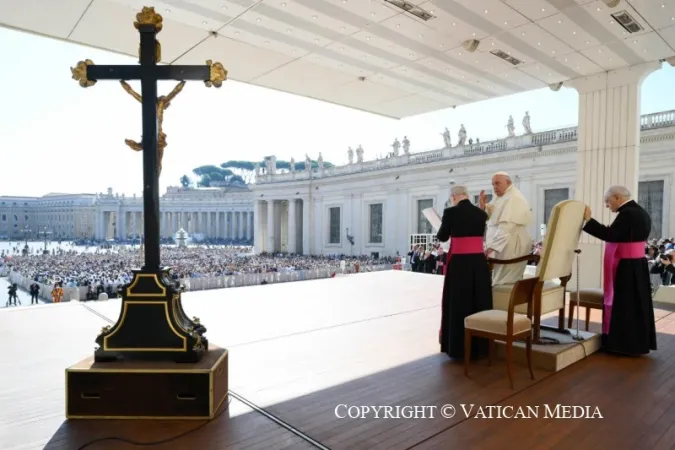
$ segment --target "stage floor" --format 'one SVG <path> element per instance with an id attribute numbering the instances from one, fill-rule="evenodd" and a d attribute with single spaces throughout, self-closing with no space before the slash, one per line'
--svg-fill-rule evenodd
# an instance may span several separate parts
<path id="1" fill-rule="evenodd" d="M 230 407 L 205 426 L 191 422 L 64 421 L 64 369 L 93 353 L 94 339 L 101 327 L 115 321 L 119 313 L 119 301 L 67 303 L 0 310 L 0 327 L 4 341 L 0 361 L 0 449 L 76 449 L 93 440 L 112 436 L 140 442 L 166 441 L 152 448 L 167 449 L 199 448 L 204 449 L 440 449 L 455 448 L 490 449 L 669 448 L 675 444 L 675 328 L 672 304 L 656 306 L 659 351 L 645 357 L 631 359 L 596 353 L 556 374 L 536 370 L 536 381 L 530 381 L 526 367 L 515 365 L 515 390 L 510 390 L 502 361 L 489 368 L 485 362 L 472 363 L 470 380 L 463 375 L 463 366 L 438 353 L 438 331 L 442 277 L 391 270 L 322 280 L 187 293 L 183 301 L 187 313 L 201 318 L 213 343 L 230 349 Z M 339 404 L 362 406 L 437 406 L 433 418 L 336 418 L 335 409 Z M 460 405 L 477 406 L 540 406 L 540 418 L 468 420 Z M 598 407 L 604 419 L 553 419 L 544 417 L 545 404 L 553 408 L 558 404 Z M 108 440 L 86 446 L 86 450 L 137 448 L 124 442 Z M 458 413 L 450 419 L 441 417 L 440 406 L 451 403 Z M 594 310 L 592 330 L 597 330 L 599 317 Z"/>

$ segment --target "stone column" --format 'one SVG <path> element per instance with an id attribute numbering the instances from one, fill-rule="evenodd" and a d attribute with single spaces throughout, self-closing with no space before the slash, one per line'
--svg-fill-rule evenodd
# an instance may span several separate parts
<path id="1" fill-rule="evenodd" d="M 237 238 L 242 239 L 244 238 L 244 213 L 243 211 L 239 211 L 239 229 L 237 234 Z"/>
<path id="2" fill-rule="evenodd" d="M 296 236 L 297 238 L 296 225 L 296 199 L 289 199 L 288 218 L 287 235 L 288 249 L 288 253 L 297 253 L 297 243 Z"/>
<path id="3" fill-rule="evenodd" d="M 311 206 L 308 198 L 301 199 L 303 203 L 303 207 L 302 232 L 302 254 L 307 255 L 311 255 L 310 240 L 311 235 L 310 230 L 310 210 Z"/>
<path id="4" fill-rule="evenodd" d="M 250 241 L 253 237 L 254 229 L 254 225 L 253 212 L 249 211 L 247 214 L 247 221 L 248 223 L 246 231 L 246 239 Z"/>
<path id="5" fill-rule="evenodd" d="M 221 234 L 220 231 L 221 231 L 220 224 L 220 211 L 216 211 L 215 216 L 215 238 L 219 238 Z"/>
<path id="6" fill-rule="evenodd" d="M 206 218 L 205 223 L 205 236 L 208 237 L 212 237 L 211 220 L 211 211 L 207 211 L 205 214 Z"/>
<path id="7" fill-rule="evenodd" d="M 254 218 L 259 222 L 253 227 L 254 235 L 254 253 L 258 254 L 263 251 L 264 246 L 264 242 L 263 242 L 260 224 L 260 220 L 262 207 L 262 200 L 254 200 Z"/>
<path id="8" fill-rule="evenodd" d="M 271 253 L 276 251 L 275 246 L 275 238 L 274 233 L 275 229 L 274 216 L 274 208 L 275 200 L 267 200 L 267 245 L 265 249 L 266 251 Z"/>
<path id="9" fill-rule="evenodd" d="M 640 128 L 640 91 L 642 82 L 646 76 L 661 67 L 658 61 L 608 72 L 594 76 L 573 80 L 567 83 L 579 92 L 578 154 L 575 199 L 589 205 L 595 219 L 608 226 L 613 218 L 604 205 L 604 191 L 613 184 L 627 187 L 633 196 L 637 198 L 639 168 Z M 581 267 L 580 288 L 602 288 L 603 243 L 582 232 L 580 263 Z M 576 266 L 569 285 L 576 286 Z"/>

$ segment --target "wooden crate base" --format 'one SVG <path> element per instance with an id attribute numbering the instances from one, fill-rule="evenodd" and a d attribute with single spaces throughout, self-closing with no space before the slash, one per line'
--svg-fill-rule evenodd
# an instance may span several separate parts
<path id="1" fill-rule="evenodd" d="M 122 361 L 97 364 L 92 356 L 66 369 L 66 418 L 74 419 L 212 419 L 228 397 L 228 351 L 210 344 L 208 351 L 200 362 L 194 364 L 153 361 Z"/>

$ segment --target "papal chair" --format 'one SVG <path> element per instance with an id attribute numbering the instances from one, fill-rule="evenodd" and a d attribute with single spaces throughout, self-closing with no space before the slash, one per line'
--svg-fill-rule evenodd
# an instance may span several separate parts
<path id="1" fill-rule="evenodd" d="M 526 343 L 526 355 L 530 376 L 534 381 L 534 375 L 532 367 L 532 324 L 534 291 L 538 283 L 537 278 L 526 278 L 515 283 L 510 293 L 509 303 L 506 311 L 494 309 L 478 312 L 465 318 L 465 359 L 464 363 L 465 375 L 468 376 L 471 348 L 471 341 L 473 336 L 489 339 L 489 364 L 492 364 L 494 349 L 494 340 L 505 341 L 505 356 L 507 371 L 511 388 L 514 389 L 512 367 L 512 350 L 514 341 L 524 339 Z M 514 311 L 519 307 L 525 307 L 527 314 L 520 314 Z"/>
<path id="2" fill-rule="evenodd" d="M 551 211 L 548 229 L 541 251 L 539 255 L 526 255 L 522 257 L 509 260 L 489 259 L 491 265 L 522 263 L 527 260 L 534 260 L 538 262 L 536 272 L 534 277 L 537 281 L 533 294 L 533 338 L 535 343 L 540 343 L 541 316 L 558 310 L 558 329 L 565 330 L 565 304 L 567 284 L 571 278 L 575 253 L 577 248 L 582 225 L 585 206 L 582 202 L 571 200 L 566 200 L 555 205 Z M 510 303 L 511 292 L 516 284 L 506 284 L 493 286 L 493 308 L 498 310 L 507 311 Z M 521 301 L 516 308 L 516 313 L 526 314 L 526 307 Z"/>

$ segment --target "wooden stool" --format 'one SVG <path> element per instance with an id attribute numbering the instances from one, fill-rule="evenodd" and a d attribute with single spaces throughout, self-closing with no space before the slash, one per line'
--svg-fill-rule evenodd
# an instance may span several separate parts
<path id="1" fill-rule="evenodd" d="M 602 289 L 581 289 L 580 291 L 579 306 L 586 308 L 585 329 L 587 331 L 589 330 L 589 326 L 591 309 L 595 309 L 604 310 L 604 293 Z M 570 292 L 569 314 L 568 321 L 568 328 L 572 328 L 572 324 L 577 303 L 577 292 Z"/>

